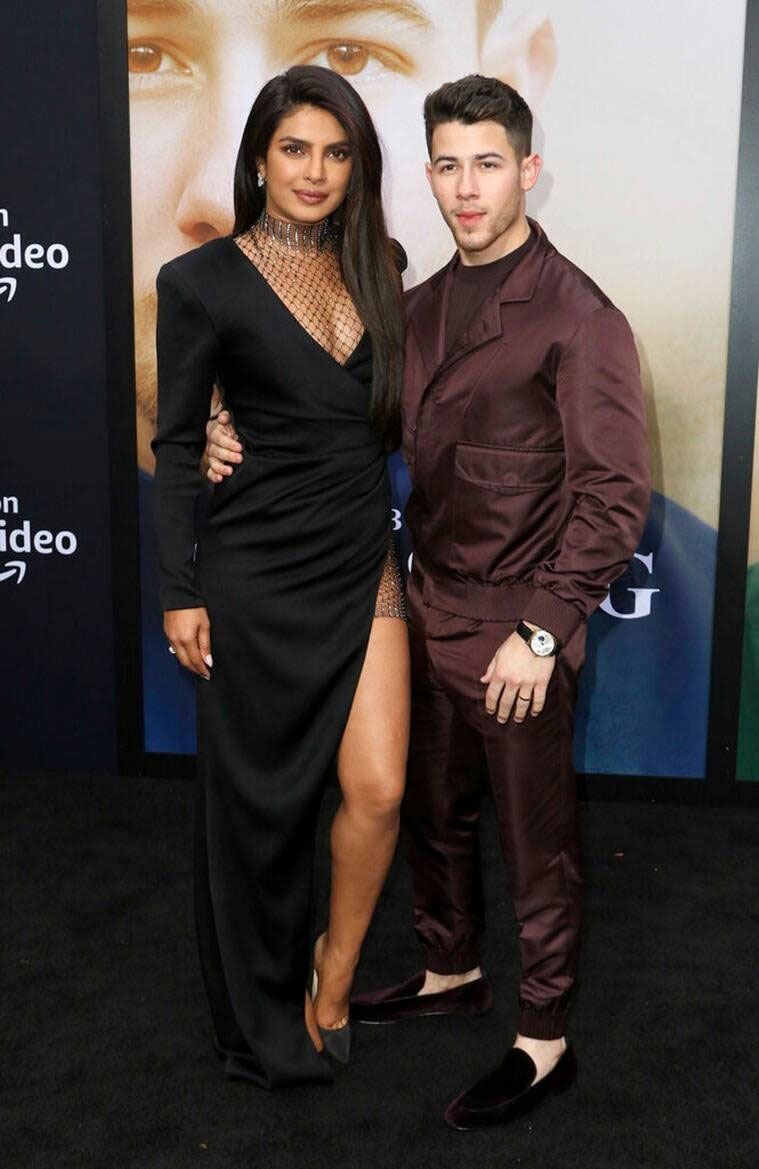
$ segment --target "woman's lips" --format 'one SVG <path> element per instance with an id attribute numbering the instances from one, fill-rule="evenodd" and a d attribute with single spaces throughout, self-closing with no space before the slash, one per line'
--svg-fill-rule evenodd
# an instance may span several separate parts
<path id="1" fill-rule="evenodd" d="M 295 195 L 303 202 L 309 204 L 317 204 L 325 201 L 329 196 L 325 193 L 303 189 L 303 190 L 294 190 Z"/>

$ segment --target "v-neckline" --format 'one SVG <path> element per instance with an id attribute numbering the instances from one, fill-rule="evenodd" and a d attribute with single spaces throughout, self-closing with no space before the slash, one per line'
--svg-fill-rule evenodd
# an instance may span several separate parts
<path id="1" fill-rule="evenodd" d="M 344 362 L 340 362 L 325 346 L 321 344 L 303 324 L 286 304 L 256 265 L 236 242 L 234 236 L 229 236 L 230 243 L 247 267 L 255 273 L 277 302 L 296 326 L 315 347 L 339 368 L 348 372 L 347 367 L 357 353 L 366 336 L 366 327 L 363 328 L 356 344 Z"/>

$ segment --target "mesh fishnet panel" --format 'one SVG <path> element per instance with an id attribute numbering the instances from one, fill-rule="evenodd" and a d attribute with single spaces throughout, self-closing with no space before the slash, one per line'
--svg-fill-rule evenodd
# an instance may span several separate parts
<path id="1" fill-rule="evenodd" d="M 303 230 L 264 215 L 251 229 L 235 238 L 236 243 L 261 274 L 292 315 L 317 343 L 341 365 L 345 364 L 357 346 L 364 331 L 363 324 L 344 285 L 333 238 L 317 227 Z"/>
<path id="2" fill-rule="evenodd" d="M 391 542 L 386 559 L 381 578 L 375 608 L 375 617 L 396 617 L 406 620 L 405 597 L 393 545 Z"/>

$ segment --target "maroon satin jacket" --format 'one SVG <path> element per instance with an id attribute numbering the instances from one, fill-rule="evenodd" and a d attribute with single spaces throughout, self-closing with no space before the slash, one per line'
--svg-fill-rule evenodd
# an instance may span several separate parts
<path id="1" fill-rule="evenodd" d="M 538 238 L 450 352 L 444 352 L 446 312 L 457 255 L 448 265 L 406 295 L 407 331 L 403 403 L 403 448 L 413 487 L 405 514 L 415 547 L 415 566 L 427 602 L 447 611 L 487 619 L 527 619 L 565 641 L 599 604 L 636 549 L 645 521 L 649 498 L 649 468 L 638 358 L 628 321 L 592 281 L 555 249 L 537 224 L 530 221 Z"/>

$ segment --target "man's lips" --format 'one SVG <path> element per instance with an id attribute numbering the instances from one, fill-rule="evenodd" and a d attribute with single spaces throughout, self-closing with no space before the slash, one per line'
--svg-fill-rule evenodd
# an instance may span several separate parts
<path id="1" fill-rule="evenodd" d="M 312 204 L 320 203 L 327 199 L 328 195 L 325 193 L 306 189 L 294 190 L 295 194 L 301 201 Z"/>
<path id="2" fill-rule="evenodd" d="M 482 211 L 475 211 L 467 210 L 467 211 L 454 212 L 456 218 L 465 226 L 470 226 L 478 222 L 486 213 Z"/>

